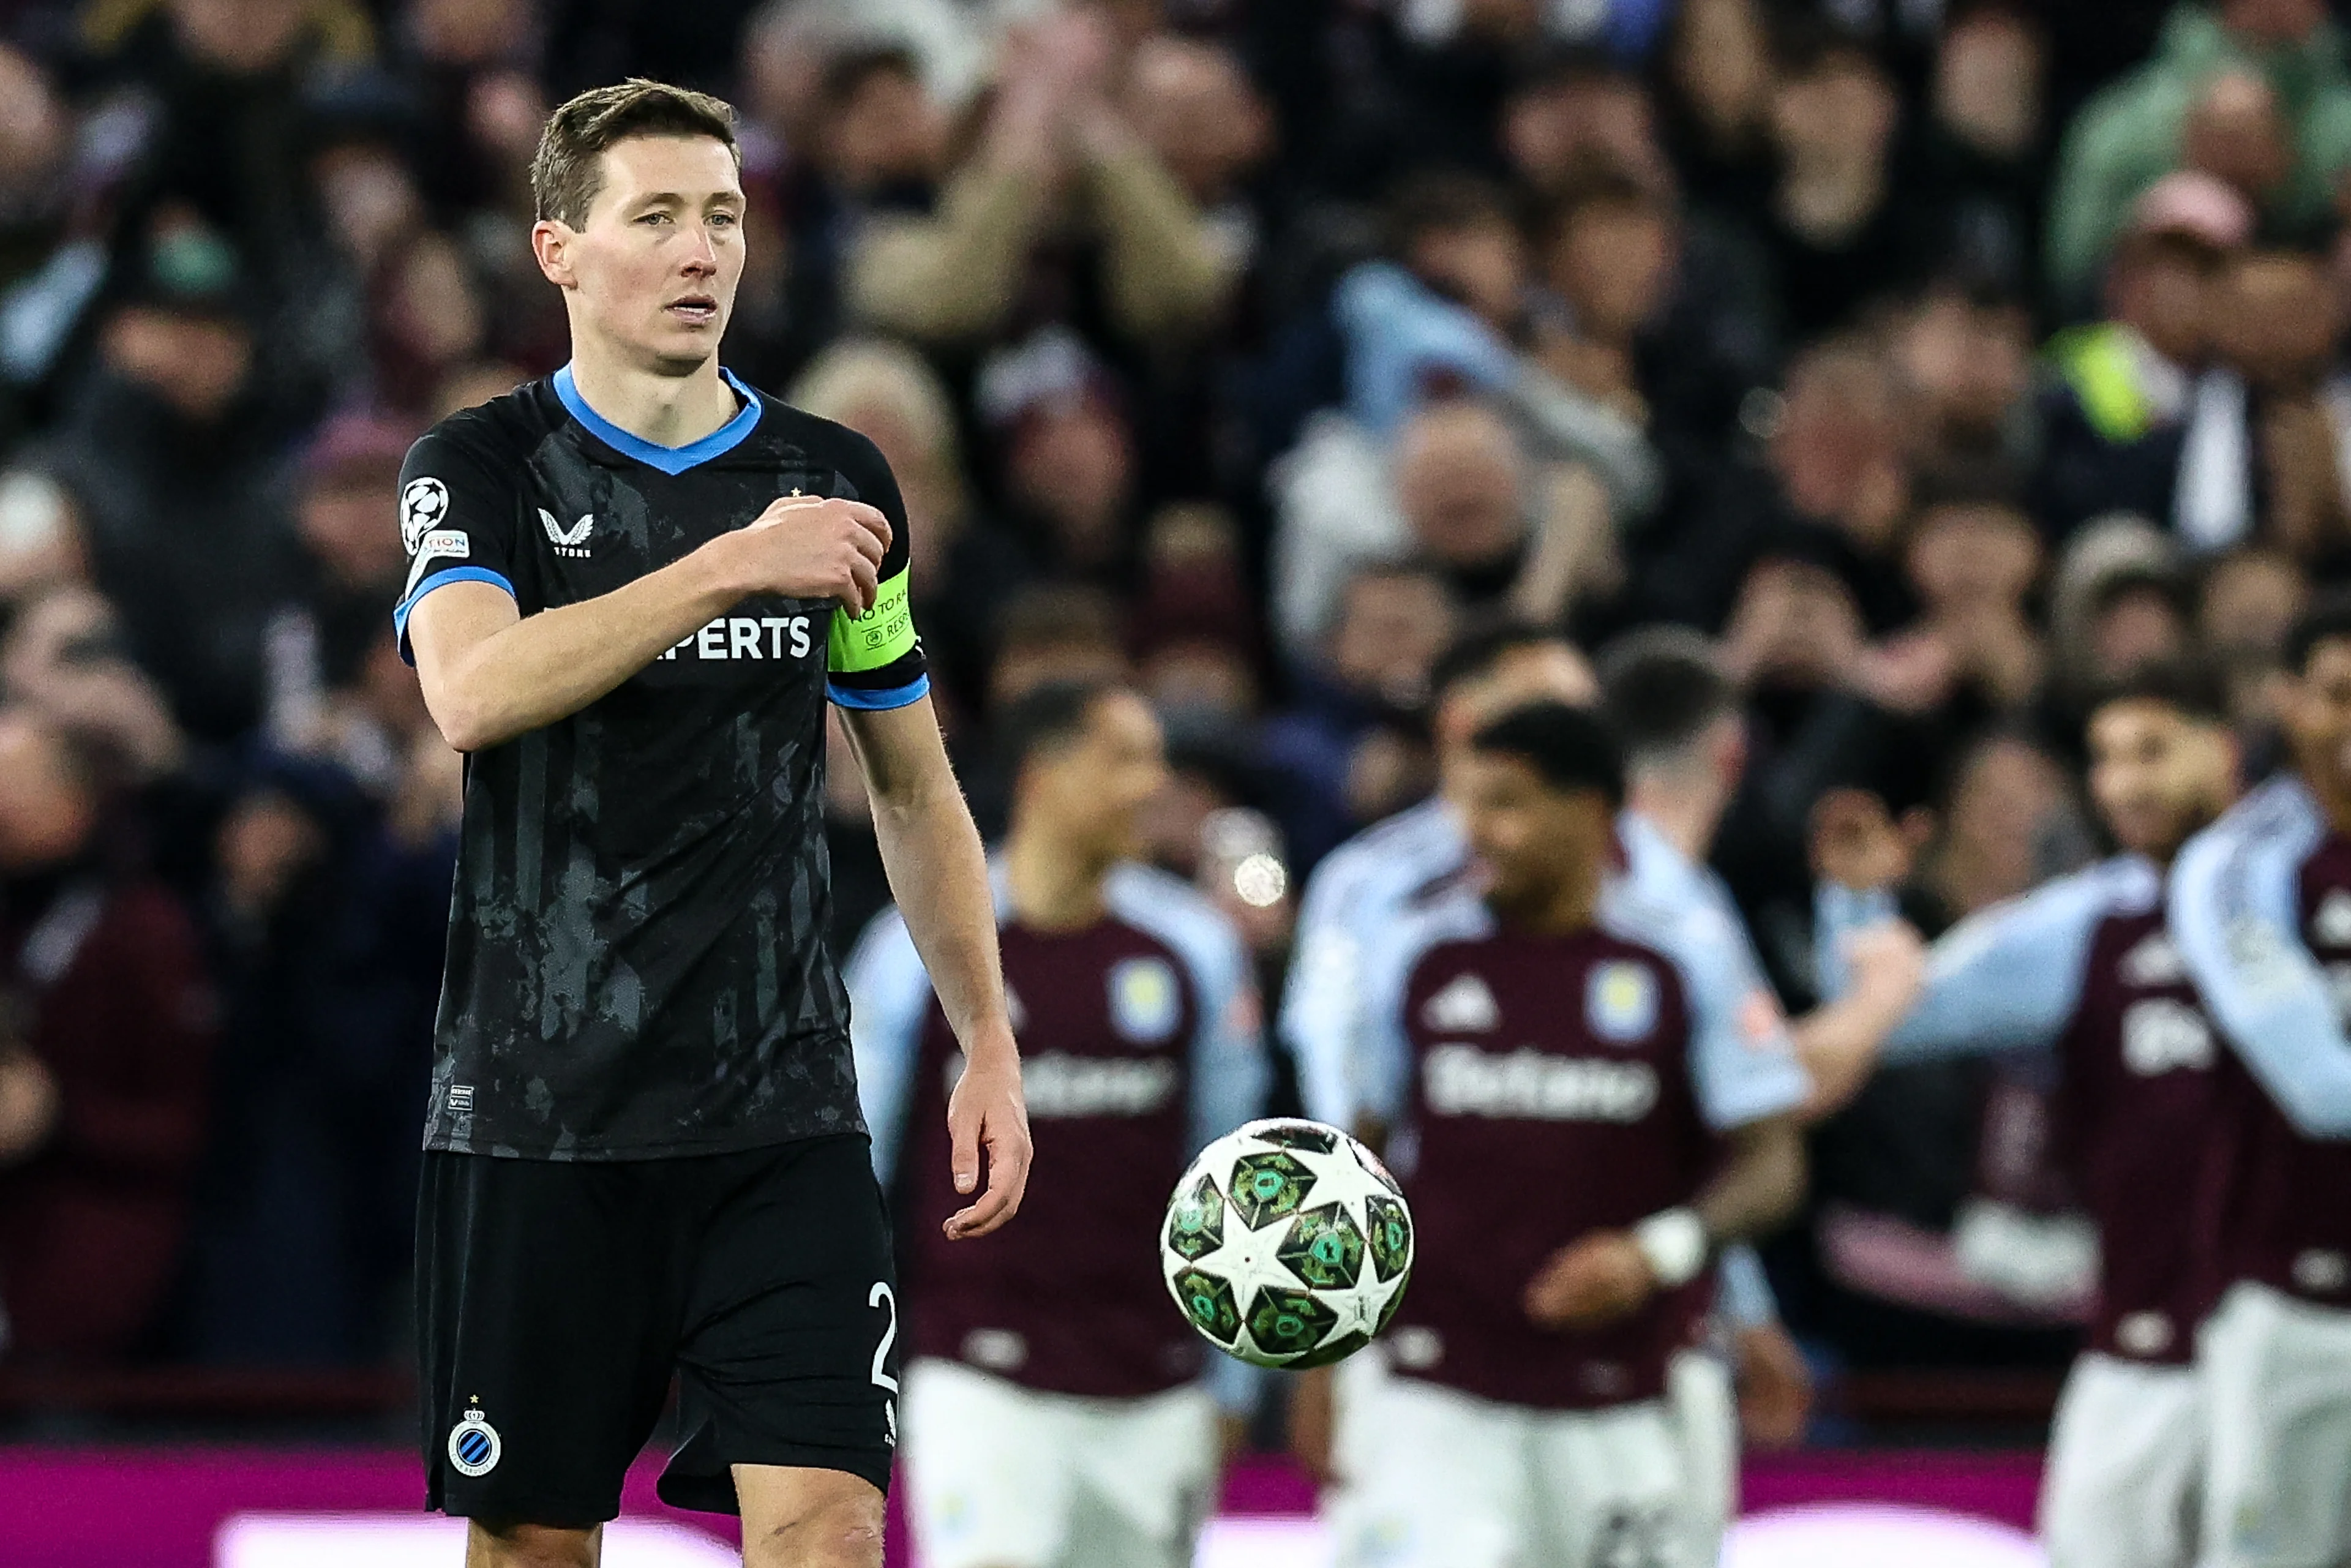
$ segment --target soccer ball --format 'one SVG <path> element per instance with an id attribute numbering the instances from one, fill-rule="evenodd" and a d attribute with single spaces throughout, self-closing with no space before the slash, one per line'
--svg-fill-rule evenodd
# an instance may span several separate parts
<path id="1" fill-rule="evenodd" d="M 1414 1259 L 1411 1217 L 1396 1182 L 1374 1155 L 1340 1130 L 1311 1120 L 1269 1119 L 1253 1122 L 1207 1145 L 1184 1175 L 1170 1202 L 1161 1238 L 1163 1270 L 1171 1295 L 1192 1325 L 1220 1350 L 1258 1366 L 1299 1369 L 1329 1364 L 1354 1353 L 1384 1329 L 1403 1298 Z"/>

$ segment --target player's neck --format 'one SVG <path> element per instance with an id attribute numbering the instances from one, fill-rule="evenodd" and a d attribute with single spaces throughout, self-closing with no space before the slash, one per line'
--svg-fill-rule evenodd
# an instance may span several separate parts
<path id="1" fill-rule="evenodd" d="M 1712 842 L 1726 803 L 1719 789 L 1664 776 L 1636 776 L 1630 783 L 1626 797 L 1626 809 L 1644 820 L 1690 862 L 1702 863 L 1710 857 Z"/>
<path id="2" fill-rule="evenodd" d="M 662 375 L 631 363 L 619 353 L 590 336 L 576 334 L 570 369 L 573 384 L 582 400 L 601 417 L 628 433 L 658 446 L 687 446 L 723 428 L 738 412 L 737 397 L 721 374 L 716 355 L 684 376 Z"/>
<path id="3" fill-rule="evenodd" d="M 1600 882 L 1596 876 L 1576 876 L 1552 888 L 1532 890 L 1522 899 L 1494 904 L 1494 913 L 1504 928 L 1529 936 L 1573 936 L 1593 928 L 1596 924 Z"/>
<path id="4" fill-rule="evenodd" d="M 1007 842 L 1003 857 L 1012 917 L 1029 929 L 1050 932 L 1080 931 L 1097 924 L 1105 915 L 1104 877 L 1111 867 L 1036 835 L 1015 832 Z"/>

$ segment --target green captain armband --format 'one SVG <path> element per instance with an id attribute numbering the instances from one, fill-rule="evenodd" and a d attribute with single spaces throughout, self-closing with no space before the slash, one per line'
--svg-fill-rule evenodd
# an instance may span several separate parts
<path id="1" fill-rule="evenodd" d="M 881 583 L 872 610 L 854 618 L 842 609 L 836 609 L 831 620 L 827 650 L 830 695 L 836 704 L 855 708 L 889 708 L 915 701 L 928 690 L 925 663 L 912 617 L 908 571 L 904 569 Z"/>

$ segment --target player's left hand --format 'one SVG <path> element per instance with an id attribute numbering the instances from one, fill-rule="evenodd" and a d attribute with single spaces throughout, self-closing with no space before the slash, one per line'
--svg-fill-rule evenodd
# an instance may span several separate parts
<path id="1" fill-rule="evenodd" d="M 1563 1330 L 1594 1329 L 1615 1322 L 1638 1310 L 1656 1291 L 1657 1282 L 1649 1261 L 1630 1232 L 1620 1230 L 1593 1231 L 1553 1254 L 1527 1287 L 1523 1304 L 1530 1319 L 1541 1327 Z"/>
<path id="2" fill-rule="evenodd" d="M 1758 1449 L 1792 1448 L 1803 1438 L 1814 1396 L 1811 1369 L 1801 1350 L 1781 1324 L 1771 1322 L 1742 1328 L 1737 1335 L 1739 1401 L 1741 1428 L 1747 1444 Z"/>
<path id="3" fill-rule="evenodd" d="M 977 1199 L 945 1220 L 944 1233 L 951 1241 L 983 1236 L 999 1228 L 1019 1210 L 1033 1155 L 1017 1053 L 1008 1038 L 998 1048 L 986 1048 L 970 1057 L 950 1097 L 948 1111 L 952 1172 L 956 1191 L 967 1196 L 978 1191 Z M 986 1155 L 986 1186 L 980 1190 L 983 1148 Z"/>

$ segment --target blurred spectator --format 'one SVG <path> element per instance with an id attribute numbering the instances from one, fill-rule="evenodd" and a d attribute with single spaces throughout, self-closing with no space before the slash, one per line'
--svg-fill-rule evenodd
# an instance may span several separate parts
<path id="1" fill-rule="evenodd" d="M 1135 436 L 1121 391 L 1104 367 L 1073 333 L 1050 328 L 984 366 L 975 399 L 998 454 L 1008 527 L 1028 548 L 1039 570 L 1049 575 L 1123 591 L 1135 587 L 1139 540 L 1133 520 L 1137 487 Z"/>
<path id="2" fill-rule="evenodd" d="M 2021 466 L 2040 446 L 2031 394 L 2033 348 L 2029 314 L 2020 302 L 1994 288 L 1948 277 L 1931 286 L 1894 318 L 1888 358 L 1906 404 L 1902 419 L 1912 463 L 1921 470 L 1963 466 Z"/>
<path id="3" fill-rule="evenodd" d="M 1666 73 L 1670 90 L 1664 101 L 1664 120 L 1675 170 L 1691 199 L 1726 216 L 1761 226 L 1773 158 L 1772 107 L 1775 67 L 1761 0 L 1686 0 L 1675 9 L 1667 47 Z"/>
<path id="4" fill-rule="evenodd" d="M 2182 162 L 2232 182 L 2288 232 L 2306 229 L 2330 213 L 2335 177 L 2351 163 L 2351 76 L 2346 76 L 2342 36 L 2321 0 L 2219 0 L 2215 5 L 2182 4 L 2172 11 L 2155 57 L 2099 92 L 2066 131 L 2049 204 L 2047 266 L 2051 285 L 2064 306 L 2080 303 L 2141 193 Z"/>
<path id="5" fill-rule="evenodd" d="M 2028 706 L 2039 692 L 2046 661 L 2041 639 L 2030 618 L 2027 597 L 2038 580 L 2042 559 L 2040 535 L 2004 489 L 1996 485 L 1961 483 L 1927 493 L 1904 545 L 1905 568 L 1922 611 L 1917 620 L 1877 652 L 1870 687 L 1877 700 L 1901 712 L 1931 712 L 1962 700 L 1985 716 L 2015 712 Z"/>
<path id="6" fill-rule="evenodd" d="M 1405 757 L 1422 729 L 1432 666 L 1460 628 L 1459 599 L 1442 577 L 1424 568 L 1371 566 L 1347 580 L 1322 654 L 1299 673 L 1290 711 L 1269 723 L 1259 740 L 1266 766 L 1285 779 L 1277 811 L 1286 836 L 1303 863 L 1311 864 L 1357 830 L 1402 806 L 1426 769 Z"/>
<path id="7" fill-rule="evenodd" d="M 20 713 L 36 715 L 100 747 L 129 784 L 148 784 L 171 773 L 183 762 L 184 740 L 154 682 L 131 662 L 118 615 L 102 596 L 78 584 L 62 583 L 20 599 L 5 638 L 0 640 L 0 695 Z"/>
<path id="8" fill-rule="evenodd" d="M 177 720 L 199 739 L 227 740 L 249 729 L 263 711 L 264 628 L 294 587 L 297 562 L 270 431 L 256 416 L 255 339 L 243 308 L 246 287 L 235 255 L 210 229 L 182 221 L 157 226 L 125 297 L 110 312 L 103 331 L 99 368 L 42 447 L 37 462 L 68 491 L 84 525 L 98 584 L 119 607 L 132 653 L 166 694 Z"/>
<path id="9" fill-rule="evenodd" d="M 1725 439 L 1746 396 L 1769 382 L 1778 368 L 1774 308 L 1761 256 L 1734 231 L 1704 221 L 1685 219 L 1658 190 L 1620 174 L 1587 174 L 1560 191 L 1548 220 L 1538 272 L 1562 310 L 1557 320 L 1538 320 L 1535 353 L 1562 382 L 1618 409 L 1645 430 L 1669 463 L 1702 463 Z"/>
<path id="10" fill-rule="evenodd" d="M 2219 663 L 2228 684 L 2232 714 L 2245 735 L 2257 736 L 2273 722 L 2271 686 L 2282 666 L 2288 631 L 2308 603 L 2313 585 L 2299 564 L 2282 551 L 2252 546 L 2235 550 L 2207 563 L 2197 603 L 2196 625 L 2200 645 Z"/>
<path id="11" fill-rule="evenodd" d="M 1541 54 L 1521 74 L 1503 109 L 1499 138 L 1519 183 L 1539 198 L 1555 196 L 1579 179 L 1613 173 L 1657 193 L 1671 189 L 1673 176 L 1658 138 L 1649 95 L 1639 76 L 1604 54 L 1572 48 Z"/>
<path id="12" fill-rule="evenodd" d="M 1310 434 L 1277 475 L 1276 620 L 1284 650 L 1292 659 L 1307 659 L 1332 621 L 1343 585 L 1358 568 L 1374 562 L 1421 561 L 1443 575 L 1472 611 L 1481 606 L 1536 623 L 1557 622 L 1579 597 L 1612 589 L 1622 567 L 1604 486 L 1579 465 L 1531 465 L 1500 412 L 1480 402 L 1458 400 L 1430 405 L 1396 433 L 1392 456 L 1376 449 L 1351 426 L 1326 425 Z"/>
<path id="13" fill-rule="evenodd" d="M 2218 283 L 2229 260 L 2252 236 L 2252 210 L 2231 188 L 2210 175 L 2183 171 L 2163 177 L 2140 198 L 2105 269 L 2105 321 L 2062 331 L 2049 347 L 2055 377 L 2042 397 L 2043 448 L 2035 494 L 2044 525 L 2060 537 L 2103 511 L 2125 510 L 2164 520 L 2174 519 L 2184 433 L 2194 403 L 2198 378 L 2210 361 Z"/>
<path id="14" fill-rule="evenodd" d="M 0 951 L 5 951 L 10 1030 L 53 1082 L 57 1111 L 47 1134 L 26 1139 L 20 1109 L 15 1163 L 0 1176 L 0 1280 L 17 1356 L 85 1359 L 121 1355 L 141 1349 L 182 1262 L 193 1173 L 204 1150 L 215 1010 L 187 916 L 157 885 L 110 863 L 102 829 L 110 807 L 103 758 L 51 724 L 19 711 L 0 713 Z"/>
<path id="15" fill-rule="evenodd" d="M 932 674 L 946 694 L 970 710 L 980 705 L 992 632 L 988 620 L 1039 568 L 1016 542 L 976 515 L 971 486 L 962 465 L 955 405 L 936 373 L 913 350 L 887 340 L 852 338 L 839 341 L 809 365 L 787 395 L 792 404 L 846 424 L 875 442 L 897 482 L 909 520 L 912 595 Z"/>
<path id="16" fill-rule="evenodd" d="M 1238 275 L 1238 257 L 1113 100 L 1117 42 L 1100 13 L 1079 9 L 1013 37 L 1004 53 L 994 102 L 967 161 L 944 182 L 928 214 L 870 215 L 850 249 L 846 290 L 853 312 L 874 324 L 931 343 L 987 337 L 1010 325 L 1024 299 L 1057 294 L 1067 299 L 1080 273 L 1100 288 L 1105 328 L 1135 343 L 1199 331 L 1219 312 Z M 1068 314 L 1049 303 L 1049 320 Z"/>
<path id="17" fill-rule="evenodd" d="M 458 758 L 423 724 L 410 733 L 389 801 L 378 801 L 336 765 L 265 756 L 242 778 L 214 838 L 218 876 L 205 920 L 213 967 L 221 982 L 225 1038 L 215 1079 L 220 1128 L 205 1171 L 187 1337 L 199 1357 L 235 1364 L 349 1364 L 378 1360 L 396 1352 L 397 1286 L 408 1264 L 418 1146 L 413 1119 L 426 1092 L 427 1064 L 416 1043 L 429 1037 L 438 997 L 459 806 Z"/>
<path id="18" fill-rule="evenodd" d="M 1892 153 L 1902 114 L 1900 97 L 1885 68 L 1861 42 L 1816 25 L 1792 24 L 1782 44 L 1771 119 L 1780 163 L 1767 231 L 1784 318 L 1792 332 L 1805 339 L 1846 323 L 1855 312 L 1912 280 L 1922 262 L 1915 214 L 1894 197 Z"/>
<path id="19" fill-rule="evenodd" d="M 2075 535 L 2053 575 L 2049 615 L 2056 677 L 2069 716 L 2083 719 L 2096 695 L 2149 665 L 2187 658 L 2196 646 L 2197 632 L 2177 543 L 2144 518 L 2118 514 L 2096 520 Z M 2060 724 L 2061 735 L 2079 726 Z"/>
<path id="20" fill-rule="evenodd" d="M 2039 267 L 2042 193 L 2049 153 L 2049 125 L 2044 114 L 2048 46 L 2041 24 L 2022 0 L 1968 0 L 1947 8 L 1934 58 L 1928 95 L 1907 172 L 1921 182 L 1918 201 L 1940 230 L 1936 250 L 1949 268 L 1995 283 L 2006 292 L 2022 295 L 2031 288 Z"/>

